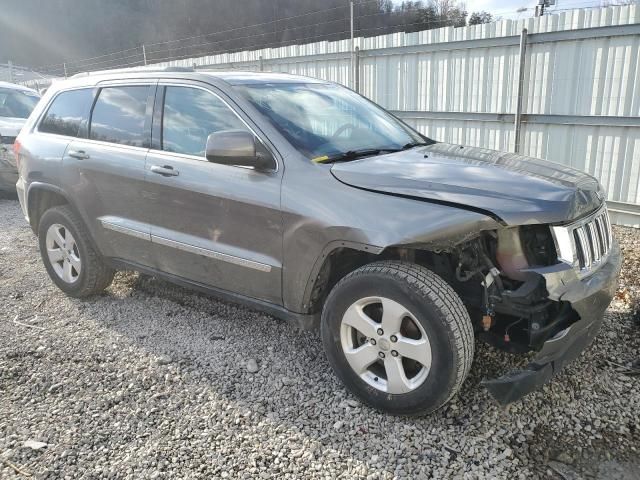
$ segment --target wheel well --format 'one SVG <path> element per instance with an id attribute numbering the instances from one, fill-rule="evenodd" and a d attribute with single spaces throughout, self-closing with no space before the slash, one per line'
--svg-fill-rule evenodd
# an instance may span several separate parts
<path id="1" fill-rule="evenodd" d="M 355 270 L 367 264 L 383 260 L 400 260 L 425 266 L 439 275 L 450 283 L 455 275 L 455 265 L 452 261 L 451 255 L 445 252 L 437 253 L 425 250 L 401 247 L 390 247 L 377 254 L 350 248 L 344 247 L 333 250 L 324 261 L 315 280 L 309 299 L 309 307 L 310 313 L 320 312 L 325 300 L 332 288 L 344 277 Z"/>
<path id="2" fill-rule="evenodd" d="M 53 207 L 63 205 L 69 204 L 66 198 L 58 192 L 41 188 L 29 192 L 28 203 L 28 212 L 30 224 L 33 230 L 37 233 L 40 220 L 45 211 Z"/>

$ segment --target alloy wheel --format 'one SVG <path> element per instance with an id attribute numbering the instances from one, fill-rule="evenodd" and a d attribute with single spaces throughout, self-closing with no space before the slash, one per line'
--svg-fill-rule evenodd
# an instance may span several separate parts
<path id="1" fill-rule="evenodd" d="M 343 315 L 340 334 L 342 349 L 351 368 L 368 384 L 381 391 L 392 394 L 404 394 L 414 390 L 424 383 L 430 371 L 432 356 L 431 347 L 425 330 L 409 310 L 396 301 L 383 297 L 367 297 L 354 302 Z"/>
<path id="2" fill-rule="evenodd" d="M 46 242 L 47 256 L 56 274 L 65 282 L 70 284 L 76 282 L 80 274 L 82 266 L 78 247 L 72 234 L 67 228 L 60 224 L 53 224 L 47 229 Z"/>

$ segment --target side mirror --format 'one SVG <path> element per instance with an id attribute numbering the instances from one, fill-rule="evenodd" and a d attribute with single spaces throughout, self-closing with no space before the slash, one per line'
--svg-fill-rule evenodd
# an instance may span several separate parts
<path id="1" fill-rule="evenodd" d="M 209 162 L 227 165 L 242 166 L 252 167 L 257 170 L 269 170 L 275 168 L 275 162 L 271 155 L 257 139 L 252 133 L 242 130 L 226 130 L 210 134 L 207 139 L 206 150 L 206 157 Z"/>

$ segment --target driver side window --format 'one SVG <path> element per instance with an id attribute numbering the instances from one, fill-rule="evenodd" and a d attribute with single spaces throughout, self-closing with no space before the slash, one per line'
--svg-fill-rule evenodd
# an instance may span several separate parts
<path id="1" fill-rule="evenodd" d="M 240 119 L 222 100 L 212 93 L 198 88 L 171 86 L 167 86 L 165 92 L 162 123 L 162 150 L 177 153 L 204 157 L 208 135 L 225 130 L 247 130 L 246 126 Z"/>

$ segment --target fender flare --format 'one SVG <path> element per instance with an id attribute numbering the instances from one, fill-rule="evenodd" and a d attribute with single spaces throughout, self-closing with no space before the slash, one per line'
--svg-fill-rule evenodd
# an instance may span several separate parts
<path id="1" fill-rule="evenodd" d="M 343 240 L 333 240 L 325 245 L 321 253 L 316 259 L 313 267 L 308 278 L 306 286 L 304 291 L 302 309 L 307 310 L 310 306 L 310 301 L 312 292 L 319 275 L 321 269 L 326 259 L 335 251 L 341 248 L 348 248 L 372 254 L 379 255 L 385 248 L 369 244 Z"/>
<path id="2" fill-rule="evenodd" d="M 36 230 L 31 217 L 32 205 L 34 197 L 31 195 L 32 191 L 49 191 L 58 194 L 64 198 L 73 210 L 77 212 L 83 220 L 85 219 L 70 196 L 61 188 L 55 185 L 49 183 L 34 181 L 29 184 L 25 194 L 25 200 L 27 216 L 29 223 L 34 231 Z"/>

